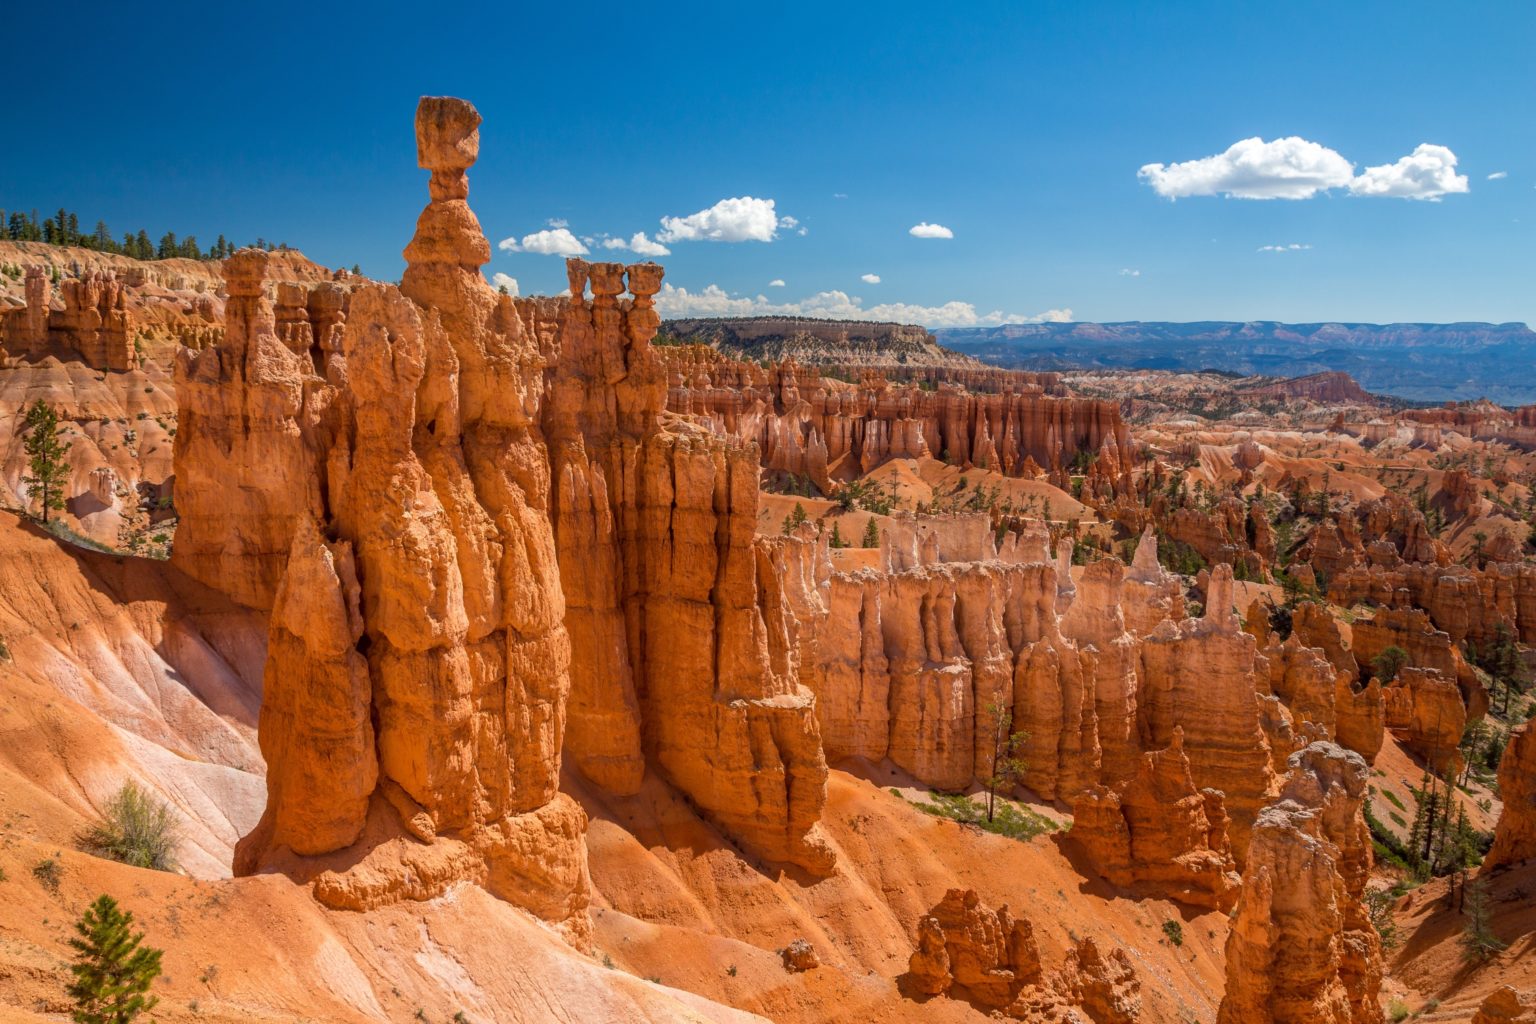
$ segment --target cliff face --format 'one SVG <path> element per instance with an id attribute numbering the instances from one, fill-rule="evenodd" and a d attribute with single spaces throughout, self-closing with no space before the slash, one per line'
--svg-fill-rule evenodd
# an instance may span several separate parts
<path id="1" fill-rule="evenodd" d="M 1511 731 L 1508 744 L 1499 766 L 1498 776 L 1503 807 L 1495 832 L 1494 843 L 1483 863 L 1483 871 L 1536 858 L 1536 729 L 1528 724 Z"/>
<path id="2" fill-rule="evenodd" d="M 814 830 L 825 796 L 826 771 L 813 698 L 797 679 L 770 541 L 757 538 L 758 461 L 756 448 L 664 416 L 665 383 L 649 344 L 659 322 L 651 304 L 662 279 L 657 265 L 591 264 L 570 260 L 571 297 L 556 338 L 544 424 L 552 445 L 557 485 L 551 505 L 575 645 L 570 749 L 583 774 L 617 794 L 637 791 L 648 760 L 731 835 L 765 858 L 821 871 L 831 869 L 832 853 Z M 626 278 L 633 299 L 622 300 Z"/>
<path id="3" fill-rule="evenodd" d="M 354 295 L 338 353 L 335 335 L 278 335 L 276 314 L 261 284 L 266 254 L 247 250 L 228 262 L 230 301 L 224 345 L 183 359 L 183 416 L 176 461 L 189 536 L 177 553 L 178 565 L 249 605 L 272 608 L 260 741 L 272 766 L 266 814 L 237 850 L 237 871 L 277 867 L 315 881 L 315 895 L 330 906 L 360 908 L 436 895 L 467 878 L 559 925 L 578 946 L 589 936 L 583 811 L 557 790 L 571 656 L 548 506 L 549 474 L 538 426 L 539 354 L 508 298 L 496 295 L 479 274 L 490 250 L 467 204 L 467 169 L 477 156 L 479 116 L 463 101 L 427 98 L 416 114 L 419 163 L 431 171 L 431 201 L 421 216 L 401 288 L 371 285 Z"/>
<path id="4" fill-rule="evenodd" d="M 1227 987 L 1218 1015 L 1219 1024 L 1263 1022 L 1307 1024 L 1376 1024 L 1383 1019 L 1378 997 L 1382 972 L 1380 944 L 1361 900 L 1371 863 L 1370 836 L 1360 813 L 1370 772 L 1363 759 L 1330 743 L 1318 742 L 1292 755 L 1280 797 L 1264 809 L 1254 827 L 1240 896 L 1227 946 Z"/>
<path id="5" fill-rule="evenodd" d="M 1017 476 L 1032 476 L 1048 469 L 1065 486 L 1064 473 L 1075 459 L 1093 457 L 1093 475 L 1107 491 L 1128 485 L 1131 454 L 1129 434 L 1115 402 L 1047 397 L 1039 384 L 997 381 L 998 391 L 984 394 L 940 382 L 934 391 L 915 386 L 893 386 L 881 376 L 867 373 L 859 385 L 846 384 L 787 360 L 765 370 L 755 364 L 734 362 L 697 349 L 664 349 L 669 380 L 667 404 L 670 411 L 703 419 L 718 433 L 759 444 L 763 467 L 806 476 L 828 493 L 834 483 L 866 473 L 891 458 L 928 456 Z"/>

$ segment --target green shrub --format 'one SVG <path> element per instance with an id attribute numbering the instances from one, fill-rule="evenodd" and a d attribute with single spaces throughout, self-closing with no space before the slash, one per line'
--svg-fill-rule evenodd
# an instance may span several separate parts
<path id="1" fill-rule="evenodd" d="M 986 808 L 963 795 L 930 793 L 931 802 L 918 802 L 914 804 L 918 809 L 933 816 L 946 818 L 962 824 L 973 825 L 986 831 L 1023 841 L 1058 830 L 1060 825 L 1048 817 L 1003 801 L 997 802 L 991 820 L 987 818 Z"/>
<path id="2" fill-rule="evenodd" d="M 62 869 L 57 857 L 48 857 L 38 862 L 32 869 L 33 876 L 47 889 L 51 892 L 58 892 L 62 876 Z"/>
<path id="3" fill-rule="evenodd" d="M 82 845 L 92 854 L 138 867 L 166 871 L 175 870 L 175 852 L 180 840 L 174 814 L 170 807 L 132 781 L 127 781 L 107 803 L 102 820 L 88 830 L 82 837 Z"/>
<path id="4" fill-rule="evenodd" d="M 1169 920 L 1164 922 L 1162 927 L 1165 934 L 1172 945 L 1181 947 L 1183 943 L 1183 935 L 1182 924 L 1176 920 Z"/>

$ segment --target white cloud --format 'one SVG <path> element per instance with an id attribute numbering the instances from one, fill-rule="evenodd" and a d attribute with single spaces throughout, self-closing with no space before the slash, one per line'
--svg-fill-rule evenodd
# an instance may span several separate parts
<path id="1" fill-rule="evenodd" d="M 785 287 L 787 283 L 782 279 L 774 279 L 769 282 L 769 287 Z"/>
<path id="2" fill-rule="evenodd" d="M 563 227 L 543 230 L 523 236 L 521 242 L 513 236 L 499 242 L 499 248 L 508 252 L 516 252 L 521 251 L 549 255 L 570 256 L 585 255 L 590 251 L 568 229 Z"/>
<path id="3" fill-rule="evenodd" d="M 793 229 L 799 227 L 799 221 L 794 216 L 785 215 L 779 219 L 779 226 L 785 229 Z"/>
<path id="4" fill-rule="evenodd" d="M 908 233 L 914 237 L 930 239 L 952 239 L 954 235 L 952 230 L 942 225 L 929 223 L 924 221 L 910 228 Z"/>
<path id="5" fill-rule="evenodd" d="M 634 234 L 628 241 L 618 237 L 606 237 L 601 244 L 605 249 L 627 249 L 644 256 L 666 256 L 671 254 L 671 250 L 652 240 L 642 231 Z"/>
<path id="6" fill-rule="evenodd" d="M 1141 272 L 1139 269 L 1127 268 L 1122 268 L 1119 272 L 1120 276 L 1140 277 Z"/>
<path id="7" fill-rule="evenodd" d="M 1391 164 L 1368 167 L 1348 185 L 1351 193 L 1362 196 L 1391 197 L 1436 201 L 1447 193 L 1466 193 L 1469 189 L 1467 176 L 1456 174 L 1457 157 L 1448 147 L 1421 142 L 1412 153 Z"/>
<path id="8" fill-rule="evenodd" d="M 520 294 L 518 281 L 514 278 L 504 273 L 498 272 L 492 275 L 491 282 L 494 287 L 506 289 L 510 295 L 517 296 Z"/>
<path id="9" fill-rule="evenodd" d="M 755 297 L 733 296 L 713 283 L 696 292 L 664 283 L 656 307 L 666 317 L 702 316 L 747 316 L 780 315 L 812 318 L 890 321 L 919 324 L 931 327 L 972 326 L 1011 323 L 1066 322 L 1072 319 L 1071 309 L 1054 309 L 1032 316 L 995 311 L 980 313 L 973 304 L 953 300 L 938 306 L 925 306 L 903 303 L 890 303 L 864 307 L 861 299 L 838 290 L 821 292 L 797 302 L 775 303 L 762 294 Z"/>
<path id="10" fill-rule="evenodd" d="M 848 198 L 847 193 L 838 192 L 833 194 L 833 199 L 844 199 Z"/>
<path id="11" fill-rule="evenodd" d="M 1487 175 L 1487 180 L 1499 180 L 1507 178 L 1508 175 L 1506 171 L 1497 171 Z"/>
<path id="12" fill-rule="evenodd" d="M 556 229 L 565 228 L 569 227 L 569 222 L 563 218 L 551 218 L 546 221 L 548 227 Z"/>
<path id="13" fill-rule="evenodd" d="M 683 241 L 720 241 L 727 242 L 758 241 L 773 241 L 780 223 L 773 199 L 760 199 L 748 196 L 720 200 L 710 208 L 682 217 L 662 217 L 657 240 L 664 243 Z"/>
<path id="14" fill-rule="evenodd" d="M 862 281 L 868 284 L 879 284 L 881 280 L 879 275 L 872 273 L 866 273 L 861 276 Z"/>
<path id="15" fill-rule="evenodd" d="M 1353 165 L 1334 149 L 1294 136 L 1267 142 L 1257 137 L 1240 140 L 1221 154 L 1173 164 L 1151 163 L 1139 168 L 1138 177 L 1150 184 L 1159 195 L 1170 198 L 1216 195 L 1253 199 L 1308 199 L 1320 191 L 1348 185 L 1353 176 Z"/>
<path id="16" fill-rule="evenodd" d="M 1289 243 L 1291 244 L 1264 245 L 1259 247 L 1256 251 L 1261 252 L 1285 252 L 1311 250 L 1312 244 Z"/>
<path id="17" fill-rule="evenodd" d="M 1448 147 L 1424 143 L 1395 163 L 1369 167 L 1356 176 L 1353 163 L 1331 148 L 1292 135 L 1269 142 L 1257 137 L 1240 140 L 1221 154 L 1173 164 L 1153 163 L 1142 166 L 1137 176 L 1166 198 L 1219 195 L 1249 199 L 1306 199 L 1342 187 L 1357 196 L 1437 200 L 1445 194 L 1468 191 L 1466 176 L 1455 173 L 1457 158 Z"/>

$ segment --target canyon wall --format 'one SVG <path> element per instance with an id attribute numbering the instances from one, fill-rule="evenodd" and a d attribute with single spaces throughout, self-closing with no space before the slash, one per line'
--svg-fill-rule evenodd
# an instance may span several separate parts
<path id="1" fill-rule="evenodd" d="M 806 476 L 826 494 L 835 489 L 834 481 L 846 481 L 871 470 L 890 458 L 925 456 L 1017 476 L 1032 476 L 1048 470 L 1063 487 L 1075 459 L 1081 466 L 1091 461 L 1095 482 L 1108 494 L 1128 486 L 1132 458 L 1129 435 L 1115 402 L 1049 397 L 1037 383 L 998 383 L 995 393 L 979 393 L 946 381 L 929 388 L 893 385 L 882 376 L 867 373 L 860 384 L 848 384 L 788 360 L 767 367 L 731 360 L 700 346 L 662 349 L 668 376 L 667 406 L 673 412 L 702 419 L 719 433 L 758 443 L 764 468 Z"/>

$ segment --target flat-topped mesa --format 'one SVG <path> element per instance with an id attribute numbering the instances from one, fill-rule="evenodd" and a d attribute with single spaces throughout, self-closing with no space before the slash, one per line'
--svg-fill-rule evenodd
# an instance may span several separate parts
<path id="1" fill-rule="evenodd" d="M 658 322 L 652 303 L 663 276 L 659 265 L 569 262 L 570 293 L 547 374 L 550 395 L 543 421 L 554 465 L 555 487 L 551 503 L 574 650 L 569 751 L 584 775 L 615 793 L 635 793 L 648 766 L 656 769 L 727 833 L 767 861 L 796 863 L 816 872 L 832 868 L 832 852 L 815 828 L 825 799 L 826 771 L 813 695 L 801 685 L 789 657 L 789 628 L 769 540 L 756 537 L 759 468 L 757 447 L 714 435 L 681 418 L 665 416 L 666 382 L 649 347 Z"/>
<path id="2" fill-rule="evenodd" d="M 236 873 L 278 869 L 313 883 L 316 897 L 333 908 L 365 909 L 404 899 L 431 899 L 458 882 L 473 882 L 555 924 L 579 947 L 590 941 L 583 811 L 558 789 L 570 655 L 549 507 L 548 461 L 538 430 L 541 359 L 509 298 L 497 295 L 478 274 L 488 247 L 463 199 L 479 116 L 462 100 L 427 99 L 418 117 L 418 153 L 433 172 L 432 200 L 408 249 L 407 294 L 387 284 L 361 287 L 346 301 L 319 300 L 302 324 L 297 294 L 283 294 L 283 331 L 262 283 L 267 254 L 245 250 L 228 261 L 225 343 L 179 360 L 178 501 L 186 514 L 177 561 L 196 577 L 252 606 L 272 609 L 259 739 L 269 765 L 268 803 L 261 822 L 236 848 Z"/>

